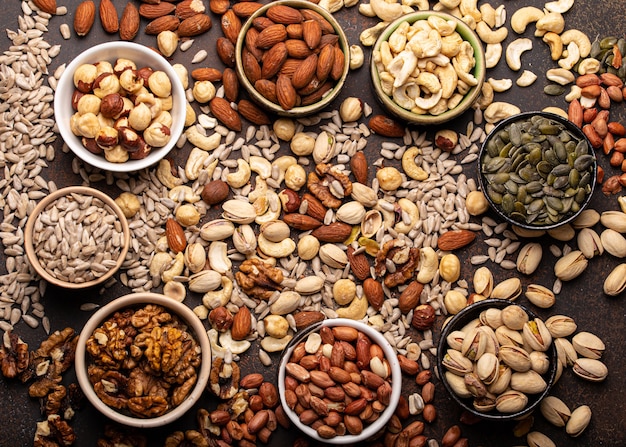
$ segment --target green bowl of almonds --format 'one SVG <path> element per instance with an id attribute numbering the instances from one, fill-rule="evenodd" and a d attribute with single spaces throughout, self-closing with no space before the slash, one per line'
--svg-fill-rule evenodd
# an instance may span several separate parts
<path id="1" fill-rule="evenodd" d="M 494 211 L 507 222 L 526 229 L 552 229 L 572 221 L 585 209 L 591 199 L 596 181 L 597 163 L 592 146 L 581 130 L 568 120 L 555 114 L 544 112 L 526 112 L 508 118 L 497 124 L 484 141 L 479 155 L 478 178 L 481 188 Z"/>

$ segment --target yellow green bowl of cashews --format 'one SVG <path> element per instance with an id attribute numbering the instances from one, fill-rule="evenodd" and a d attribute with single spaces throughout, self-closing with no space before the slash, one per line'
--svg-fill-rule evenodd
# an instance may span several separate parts
<path id="1" fill-rule="evenodd" d="M 478 36 L 465 22 L 447 13 L 432 11 L 422 11 L 402 16 L 390 24 L 380 35 L 373 48 L 370 70 L 373 87 L 378 99 L 387 110 L 398 118 L 417 125 L 436 125 L 450 121 L 467 111 L 479 97 L 486 73 L 484 49 Z"/>

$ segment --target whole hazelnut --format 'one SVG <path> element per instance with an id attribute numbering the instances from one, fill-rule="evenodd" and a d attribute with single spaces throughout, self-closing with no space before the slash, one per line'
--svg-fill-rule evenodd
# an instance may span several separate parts
<path id="1" fill-rule="evenodd" d="M 224 306 L 220 306 L 210 311 L 208 318 L 213 327 L 217 330 L 221 332 L 227 331 L 232 326 L 233 320 L 233 316 L 231 312 Z"/>
<path id="2" fill-rule="evenodd" d="M 104 117 L 109 118 L 117 118 L 121 114 L 124 109 L 124 101 L 122 97 L 119 93 L 113 93 L 107 95 L 103 97 L 100 105 L 100 112 Z"/>
<path id="3" fill-rule="evenodd" d="M 435 309 L 429 304 L 421 304 L 414 310 L 413 317 L 411 322 L 412 326 L 418 330 L 426 330 L 430 329 L 433 325 L 436 317 L 435 313 Z"/>
<path id="4" fill-rule="evenodd" d="M 451 152 L 456 146 L 458 142 L 458 134 L 453 130 L 447 129 L 443 129 L 436 132 L 435 137 L 435 146 L 442 150 L 447 152 Z"/>
<path id="5" fill-rule="evenodd" d="M 297 212 L 301 204 L 301 200 L 297 192 L 291 189 L 283 189 L 279 194 L 279 198 L 281 201 L 283 208 L 285 212 L 290 213 Z"/>
<path id="6" fill-rule="evenodd" d="M 228 197 L 230 190 L 228 184 L 221 180 L 213 180 L 205 185 L 201 193 L 201 197 L 206 203 L 210 205 L 214 205 L 219 203 L 223 201 Z"/>

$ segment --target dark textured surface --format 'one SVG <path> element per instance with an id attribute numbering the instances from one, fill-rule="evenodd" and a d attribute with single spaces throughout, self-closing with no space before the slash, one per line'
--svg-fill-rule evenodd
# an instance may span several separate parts
<path id="1" fill-rule="evenodd" d="M 588 430 L 577 440 L 568 437 L 563 430 L 551 426 L 536 414 L 534 427 L 550 436 L 558 445 L 605 446 L 626 446 L 626 425 L 623 416 L 626 409 L 625 372 L 626 347 L 623 341 L 626 315 L 624 297 L 608 298 L 602 294 L 602 280 L 619 261 L 607 255 L 591 261 L 587 270 L 581 277 L 564 285 L 554 308 L 537 313 L 545 317 L 555 314 L 566 314 L 576 319 L 579 329 L 594 332 L 606 342 L 607 350 L 603 359 L 609 368 L 609 376 L 605 382 L 598 384 L 583 382 L 567 369 L 552 392 L 563 399 L 572 409 L 581 404 L 589 404 L 594 414 Z M 0 446 L 31 445 L 36 421 L 41 420 L 38 402 L 28 398 L 26 386 L 0 379 L 1 422 Z M 49 288 L 43 300 L 54 330 L 70 326 L 79 331 L 89 315 L 79 310 L 79 305 L 85 301 L 104 303 L 129 291 L 120 286 L 109 289 L 102 297 L 97 290 L 82 292 L 70 292 Z M 608 0 L 597 2 L 579 0 L 566 17 L 567 28 L 577 28 L 586 32 L 592 40 L 596 35 L 623 34 L 624 3 L 620 0 Z M 550 60 L 547 46 L 534 37 L 534 49 L 522 56 L 523 69 L 534 71 L 539 77 L 533 87 L 523 90 L 515 87 L 507 94 L 499 94 L 496 98 L 515 103 L 524 111 L 537 109 L 550 105 L 567 107 L 562 97 L 553 98 L 543 95 L 542 88 L 547 82 L 543 73 L 556 65 Z M 68 41 L 63 41 L 59 32 L 60 23 L 72 23 L 74 10 L 79 1 L 58 0 L 59 5 L 68 5 L 69 15 L 52 18 L 46 39 L 54 43 L 62 43 L 62 53 L 55 59 L 51 68 L 70 61 L 73 55 L 88 47 L 112 38 L 103 33 L 98 20 L 87 38 L 81 39 L 74 36 Z M 473 426 L 461 425 L 463 434 L 469 438 L 471 446 L 500 446 L 523 445 L 525 440 L 512 437 L 512 424 L 481 423 Z M 459 422 L 460 411 L 439 383 L 436 394 L 437 420 L 426 428 L 426 435 L 439 440 L 448 426 Z M 106 421 L 88 405 L 76 415 L 73 425 L 78 435 L 77 446 L 91 446 L 102 433 Z M 222 68 L 214 53 L 214 41 L 221 35 L 218 18 L 213 16 L 213 30 L 197 39 L 187 54 L 177 51 L 171 60 L 187 64 L 190 71 L 192 54 L 203 48 L 210 53 L 209 59 L 198 65 Z M 346 89 L 334 104 L 335 109 L 346 96 L 359 96 L 380 111 L 370 87 L 366 66 L 349 75 Z M 59 139 L 57 157 L 44 174 L 61 185 L 80 184 L 82 179 L 70 173 L 71 155 L 61 153 Z M 360 31 L 376 23 L 374 19 L 363 18 L 354 7 L 336 14 L 352 44 L 357 44 Z M 161 445 L 165 435 L 177 429 L 190 429 L 196 426 L 193 410 L 174 425 L 145 432 L 150 438 L 150 445 Z M 546 249 L 537 275 L 521 278 L 524 285 L 534 282 L 550 286 L 554 280 L 553 270 L 554 258 Z M 17 17 L 20 12 L 20 1 L 4 1 L 0 21 L 3 29 L 17 29 Z M 253 351 L 240 362 L 244 373 L 261 369 L 268 380 L 274 380 L 274 370 L 261 367 Z M 32 330 L 20 323 L 16 330 L 34 349 L 44 337 L 43 329 Z M 615 196 L 607 198 L 597 189 L 591 206 L 599 211 L 618 208 Z M 510 17 L 517 8 L 531 4 L 541 7 L 544 3 L 536 0 L 509 0 L 504 3 Z M 484 254 L 488 249 L 480 240 L 458 254 L 464 260 L 475 254 Z M 280 430 L 271 438 L 271 445 L 290 444 L 296 433 Z M 487 73 L 494 78 L 518 77 L 501 61 L 497 70 Z M 373 137 L 366 151 L 370 159 L 377 158 L 381 140 Z M 612 109 L 612 118 L 625 122 L 624 106 L 620 105 Z M 140 33 L 135 41 L 151 46 L 155 45 L 154 37 Z M 468 114 L 450 124 L 463 131 L 472 114 Z M 197 407 L 212 408 L 216 402 L 207 394 Z M 504 279 L 512 274 L 493 266 L 496 280 Z M 471 280 L 473 268 L 464 263 L 462 277 Z M 184 148 L 173 155 L 182 164 L 189 149 Z M 408 378 L 405 383 L 406 396 L 415 391 L 414 383 Z M 608 175 L 613 172 L 604 156 L 598 158 Z M 9 45 L 4 32 L 0 38 L 0 48 L 5 51 Z M 120 12 L 126 2 L 113 0 Z M 198 303 L 199 297 L 190 297 L 190 307 Z M 532 25 L 523 37 L 532 37 Z M 555 241 L 546 238 L 543 242 L 546 247 Z M 507 42 L 519 37 L 510 32 Z M 67 374 L 66 381 L 74 380 L 73 372 Z M 101 188 L 116 193 L 103 184 L 97 184 Z M 365 48 L 367 65 L 371 53 Z M 468 177 L 476 172 L 468 167 Z M 528 303 L 523 297 L 519 302 Z"/>

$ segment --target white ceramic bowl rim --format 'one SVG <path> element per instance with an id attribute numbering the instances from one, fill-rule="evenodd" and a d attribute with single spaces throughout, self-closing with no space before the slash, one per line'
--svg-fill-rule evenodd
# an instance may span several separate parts
<path id="1" fill-rule="evenodd" d="M 289 348 L 285 350 L 281 359 L 278 372 L 278 386 L 281 403 L 291 421 L 303 432 L 310 437 L 328 444 L 349 444 L 367 441 L 382 430 L 394 413 L 401 394 L 402 386 L 402 374 L 396 353 L 384 336 L 372 327 L 362 322 L 343 318 L 336 318 L 326 320 L 308 327 L 296 335 Z M 379 345 L 383 350 L 391 368 L 391 377 L 392 391 L 389 405 L 380 415 L 376 421 L 364 427 L 362 433 L 358 435 L 352 435 L 348 434 L 328 439 L 321 438 L 314 429 L 302 423 L 295 414 L 288 406 L 285 397 L 285 388 L 284 384 L 285 374 L 285 366 L 297 344 L 307 335 L 326 326 L 330 327 L 337 326 L 346 326 L 355 328 L 369 336 L 373 342 Z"/>
<path id="2" fill-rule="evenodd" d="M 179 418 L 193 406 L 200 398 L 208 382 L 211 368 L 211 351 L 210 342 L 202 323 L 189 307 L 161 294 L 151 293 L 133 293 L 116 299 L 101 308 L 91 316 L 81 331 L 77 345 L 75 357 L 75 362 L 77 379 L 83 392 L 92 405 L 105 416 L 121 424 L 141 428 L 151 428 L 165 425 Z M 202 362 L 198 375 L 198 379 L 191 392 L 181 404 L 159 417 L 143 419 L 125 415 L 108 406 L 102 402 L 93 389 L 87 374 L 87 361 L 86 344 L 95 329 L 108 317 L 118 310 L 141 304 L 156 304 L 170 309 L 188 325 L 201 349 Z"/>
<path id="3" fill-rule="evenodd" d="M 150 166 L 158 162 L 173 149 L 184 128 L 186 109 L 186 96 L 181 81 L 169 62 L 155 51 L 137 43 L 121 41 L 113 41 L 91 47 L 80 54 L 69 63 L 59 81 L 54 97 L 54 104 L 55 120 L 61 135 L 68 146 L 79 158 L 93 166 L 113 172 L 134 172 Z M 74 112 L 71 105 L 72 95 L 74 91 L 73 74 L 80 65 L 87 63 L 94 63 L 105 60 L 113 62 L 119 58 L 126 58 L 136 63 L 138 67 L 149 66 L 154 69 L 164 71 L 170 79 L 172 86 L 173 103 L 171 113 L 173 121 L 170 131 L 171 135 L 170 141 L 163 147 L 153 149 L 147 157 L 137 160 L 129 160 L 123 163 L 113 163 L 106 160 L 104 156 L 91 153 L 83 145 L 80 138 L 73 134 L 70 127 L 70 118 Z"/>
<path id="4" fill-rule="evenodd" d="M 24 231 L 24 238 L 25 242 L 24 246 L 27 257 L 30 263 L 40 276 L 48 282 L 57 285 L 70 289 L 82 289 L 91 287 L 101 283 L 108 279 L 120 268 L 123 263 L 129 248 L 130 238 L 130 231 L 128 222 L 122 211 L 115 201 L 106 194 L 94 188 L 83 186 L 70 186 L 54 191 L 41 200 L 33 210 L 27 221 Z M 116 215 L 121 224 L 124 238 L 122 242 L 122 246 L 115 267 L 110 269 L 107 273 L 91 281 L 80 283 L 72 283 L 64 281 L 53 276 L 44 269 L 40 262 L 32 242 L 35 221 L 42 210 L 59 198 L 69 195 L 74 193 L 86 195 L 90 195 L 99 199 L 109 206 Z"/>

